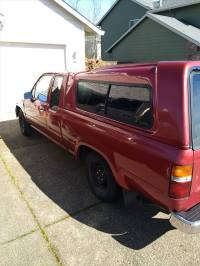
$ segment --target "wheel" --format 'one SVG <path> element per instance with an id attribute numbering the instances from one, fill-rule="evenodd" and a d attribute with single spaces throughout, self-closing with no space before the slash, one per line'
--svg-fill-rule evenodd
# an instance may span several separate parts
<path id="1" fill-rule="evenodd" d="M 19 124 L 21 132 L 24 136 L 30 136 L 32 133 L 32 129 L 31 127 L 26 121 L 22 111 L 20 111 L 19 114 Z"/>
<path id="2" fill-rule="evenodd" d="M 94 152 L 90 152 L 86 158 L 86 161 L 88 173 L 88 181 L 91 189 L 95 196 L 105 202 L 113 202 L 117 200 L 119 198 L 121 190 L 120 188 L 114 179 L 112 172 L 106 161 L 99 155 Z"/>

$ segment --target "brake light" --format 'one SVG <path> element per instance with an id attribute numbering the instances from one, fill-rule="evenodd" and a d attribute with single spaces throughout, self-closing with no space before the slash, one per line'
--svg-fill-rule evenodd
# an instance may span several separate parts
<path id="1" fill-rule="evenodd" d="M 179 199 L 189 197 L 191 188 L 192 176 L 193 169 L 192 165 L 178 166 L 176 165 L 172 167 L 170 184 L 169 189 L 169 196 L 172 198 Z"/>

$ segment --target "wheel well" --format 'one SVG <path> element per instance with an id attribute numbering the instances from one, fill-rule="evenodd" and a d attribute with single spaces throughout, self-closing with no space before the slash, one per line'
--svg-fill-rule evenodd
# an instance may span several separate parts
<path id="1" fill-rule="evenodd" d="M 77 155 L 77 157 L 76 158 L 81 160 L 84 161 L 89 153 L 93 152 L 94 153 L 95 153 L 103 159 L 108 165 L 112 172 L 112 168 L 106 158 L 103 156 L 97 151 L 87 146 L 83 145 L 81 145 L 78 150 Z"/>
<path id="2" fill-rule="evenodd" d="M 84 160 L 86 157 L 90 152 L 93 152 L 98 153 L 96 151 L 91 148 L 90 148 L 86 146 L 82 145 L 83 146 L 80 146 L 78 150 L 78 154 L 77 158 L 81 160 Z"/>
<path id="3" fill-rule="evenodd" d="M 17 117 L 19 116 L 19 113 L 21 109 L 19 106 L 16 106 L 15 112 Z"/>
<path id="4" fill-rule="evenodd" d="M 116 183 L 120 186 L 120 185 L 117 180 L 117 177 L 116 172 L 113 165 L 113 168 L 112 166 L 109 162 L 102 154 L 95 150 L 87 146 L 83 145 L 81 145 L 78 149 L 77 156 L 76 158 L 81 160 L 85 160 L 88 154 L 92 152 L 92 153 L 96 153 L 99 156 L 105 161 L 113 175 L 113 177 Z"/>

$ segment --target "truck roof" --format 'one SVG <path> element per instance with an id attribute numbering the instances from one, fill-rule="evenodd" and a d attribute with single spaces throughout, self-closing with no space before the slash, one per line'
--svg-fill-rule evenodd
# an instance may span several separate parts
<path id="1" fill-rule="evenodd" d="M 109 71 L 110 70 L 126 69 L 134 68 L 139 67 L 156 67 L 161 64 L 165 64 L 170 66 L 173 65 L 180 65 L 184 66 L 189 65 L 200 65 L 200 61 L 156 61 L 158 62 L 153 62 L 139 63 L 135 63 L 121 64 L 111 65 L 100 68 L 94 69 L 90 71 L 87 72 L 91 73 L 95 73 L 107 70 Z"/>
<path id="2" fill-rule="evenodd" d="M 136 68 L 147 67 L 152 68 L 150 67 L 155 68 L 162 64 L 163 65 L 167 65 L 170 67 L 173 65 L 179 65 L 183 67 L 190 66 L 200 66 L 200 61 L 160 61 L 156 62 L 138 63 L 119 64 L 106 66 L 99 68 L 94 69 L 89 71 L 87 70 L 74 73 L 75 72 L 47 72 L 43 74 L 47 74 L 62 75 L 71 74 L 75 74 L 79 76 L 81 76 L 87 74 L 99 74 L 107 72 L 108 73 L 112 71 L 116 72 L 119 70 L 125 69 L 130 70 Z"/>

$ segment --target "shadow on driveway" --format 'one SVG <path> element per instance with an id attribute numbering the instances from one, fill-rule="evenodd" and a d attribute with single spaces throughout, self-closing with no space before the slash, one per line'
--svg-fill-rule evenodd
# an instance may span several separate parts
<path id="1" fill-rule="evenodd" d="M 29 174 L 36 185 L 42 191 L 52 200 L 75 219 L 82 223 L 101 231 L 111 234 L 114 239 L 123 245 L 136 250 L 143 248 L 167 232 L 172 229 L 167 218 L 161 218 L 153 217 L 161 211 L 156 206 L 150 205 L 134 206 L 128 209 L 124 207 L 122 200 L 120 200 L 116 203 L 111 205 L 102 203 L 98 204 L 92 208 L 87 208 L 98 202 L 89 189 L 86 176 L 86 171 L 84 165 L 80 162 L 73 159 L 70 155 L 38 133 L 36 131 L 31 138 L 27 138 L 21 135 L 18 126 L 18 120 L 13 120 L 0 123 L 0 135 L 11 151 L 19 162 Z"/>

